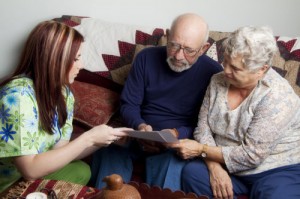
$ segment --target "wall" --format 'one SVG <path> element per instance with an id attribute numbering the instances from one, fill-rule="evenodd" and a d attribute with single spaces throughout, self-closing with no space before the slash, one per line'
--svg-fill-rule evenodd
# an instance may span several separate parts
<path id="1" fill-rule="evenodd" d="M 300 0 L 197 0 L 0 0 L 0 23 L 1 27 L 0 36 L 0 80 L 14 69 L 25 41 L 32 28 L 40 21 L 50 19 L 64 15 L 70 15 L 87 16 L 99 18 L 111 21 L 120 22 L 131 24 L 146 25 L 158 27 L 169 27 L 173 18 L 179 14 L 186 12 L 194 12 L 203 16 L 210 25 L 210 30 L 228 31 L 232 31 L 240 26 L 249 25 L 268 25 L 273 28 L 275 35 L 288 36 L 293 37 L 300 36 L 300 11 Z"/>

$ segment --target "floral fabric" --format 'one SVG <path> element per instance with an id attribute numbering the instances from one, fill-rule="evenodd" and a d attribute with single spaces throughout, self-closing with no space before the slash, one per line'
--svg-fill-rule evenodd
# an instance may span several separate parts
<path id="1" fill-rule="evenodd" d="M 61 140 L 69 140 L 73 129 L 72 128 L 74 98 L 69 89 L 65 90 L 66 101 L 68 116 L 66 123 L 62 128 L 57 128 L 58 121 L 56 116 L 53 122 L 54 130 L 54 134 L 49 134 L 42 129 L 39 122 L 38 108 L 33 87 L 33 83 L 31 79 L 25 77 L 21 77 L 11 81 L 0 89 L 0 167 L 0 190 L 8 184 L 19 178 L 20 176 L 12 162 L 13 157 L 18 156 L 37 154 L 50 150 L 55 144 Z M 45 96 L 47 93 L 45 90 Z"/>
<path id="2" fill-rule="evenodd" d="M 245 175 L 259 173 L 273 168 L 300 163 L 300 100 L 288 82 L 272 69 L 270 69 L 249 96 L 234 110 L 229 110 L 227 102 L 227 94 L 229 85 L 225 80 L 222 72 L 214 76 L 212 79 L 200 111 L 198 126 L 194 132 L 194 136 L 197 141 L 213 146 L 217 145 L 222 147 L 222 151 L 226 166 L 230 173 L 234 173 L 238 175 Z"/>

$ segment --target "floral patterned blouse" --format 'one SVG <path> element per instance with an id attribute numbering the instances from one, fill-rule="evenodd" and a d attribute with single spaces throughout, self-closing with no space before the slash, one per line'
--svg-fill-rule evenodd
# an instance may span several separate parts
<path id="1" fill-rule="evenodd" d="M 0 167 L 0 191 L 11 184 L 19 178 L 20 178 L 20 174 L 17 170 L 12 162 L 13 157 L 18 156 L 37 154 L 50 150 L 59 140 L 69 140 L 73 129 L 72 126 L 74 98 L 69 89 L 65 89 L 66 102 L 68 115 L 66 123 L 61 129 L 57 127 L 58 122 L 56 117 L 54 120 L 55 134 L 47 134 L 41 127 L 39 123 L 38 107 L 36 102 L 35 93 L 32 80 L 26 77 L 20 77 L 10 82 L 1 88 L 0 89 Z M 45 96 L 47 93 L 45 90 Z"/>
<path id="2" fill-rule="evenodd" d="M 229 172 L 238 175 L 245 175 L 259 173 L 273 168 L 300 163 L 300 99 L 288 82 L 275 71 L 271 68 L 248 97 L 234 110 L 230 110 L 227 101 L 227 96 L 229 85 L 225 80 L 223 72 L 217 74 L 213 77 L 209 86 L 199 115 L 198 126 L 195 130 L 194 135 L 195 139 L 201 143 L 205 143 L 212 146 L 222 146 L 222 151 L 226 166 Z"/>

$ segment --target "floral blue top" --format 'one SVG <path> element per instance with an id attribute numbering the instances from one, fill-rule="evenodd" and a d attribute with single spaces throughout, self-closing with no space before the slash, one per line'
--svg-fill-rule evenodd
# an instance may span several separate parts
<path id="1" fill-rule="evenodd" d="M 228 107 L 227 96 L 229 85 L 225 80 L 223 71 L 213 77 L 209 86 L 200 111 L 198 126 L 194 133 L 195 140 L 213 146 L 221 146 L 226 166 L 230 173 L 238 175 L 246 175 L 258 173 L 271 169 L 283 166 L 300 163 L 300 101 L 299 97 L 294 91 L 287 81 L 271 68 L 252 92 L 236 109 L 232 110 Z"/>
<path id="2" fill-rule="evenodd" d="M 15 181 L 21 176 L 12 162 L 14 156 L 19 156 L 37 154 L 48 151 L 60 140 L 69 140 L 73 129 L 72 125 L 73 115 L 74 98 L 69 89 L 65 89 L 66 102 L 68 115 L 66 123 L 62 128 L 57 128 L 58 121 L 56 117 L 54 120 L 54 134 L 49 134 L 42 130 L 39 121 L 39 113 L 32 80 L 26 77 L 21 77 L 10 82 L 1 88 L 0 89 L 0 167 L 0 192 Z M 45 90 L 45 96 L 47 93 Z"/>

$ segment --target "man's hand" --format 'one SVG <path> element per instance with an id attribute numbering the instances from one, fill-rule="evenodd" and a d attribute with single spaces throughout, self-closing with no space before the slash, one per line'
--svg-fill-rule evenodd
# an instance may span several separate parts
<path id="1" fill-rule="evenodd" d="M 233 199 L 234 194 L 233 191 L 233 187 L 231 179 L 228 174 L 226 170 L 225 171 L 219 163 L 211 162 L 207 162 L 208 167 L 209 171 L 210 178 L 210 182 L 214 198 L 227 199 Z"/>
<path id="2" fill-rule="evenodd" d="M 150 153 L 156 153 L 160 152 L 163 148 L 165 148 L 162 144 L 157 142 L 145 140 L 139 139 L 138 141 L 142 147 L 143 151 Z M 138 130 L 143 131 L 153 131 L 153 130 L 152 126 L 144 123 L 143 123 L 138 126 Z"/>
<path id="3" fill-rule="evenodd" d="M 138 130 L 141 131 L 153 131 L 153 130 L 152 126 L 145 123 L 141 123 L 138 127 Z"/>

